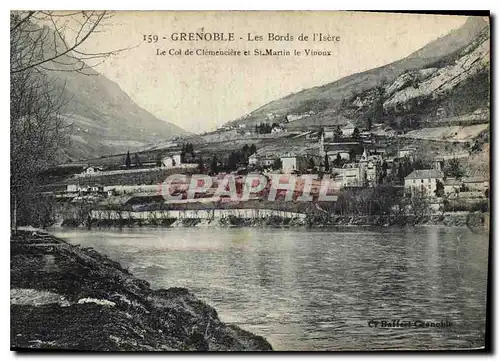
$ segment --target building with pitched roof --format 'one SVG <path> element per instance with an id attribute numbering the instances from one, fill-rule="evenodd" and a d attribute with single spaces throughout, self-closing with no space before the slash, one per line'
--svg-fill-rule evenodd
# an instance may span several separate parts
<path id="1" fill-rule="evenodd" d="M 444 174 L 440 170 L 434 169 L 425 169 L 421 170 L 415 170 L 406 177 L 405 178 L 405 192 L 412 195 L 420 194 L 427 197 L 435 196 L 435 192 L 437 187 L 437 182 L 443 182 Z"/>

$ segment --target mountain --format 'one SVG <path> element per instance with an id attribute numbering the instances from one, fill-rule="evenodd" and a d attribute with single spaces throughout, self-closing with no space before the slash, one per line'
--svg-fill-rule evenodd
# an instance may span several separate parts
<path id="1" fill-rule="evenodd" d="M 190 134 L 179 127 L 157 118 L 133 102 L 130 98 L 118 85 L 101 74 L 83 61 L 100 61 L 108 54 L 85 54 L 79 49 L 70 50 L 77 38 L 84 39 L 90 34 L 82 35 L 88 30 L 85 25 L 89 19 L 82 24 L 83 33 L 79 32 L 71 38 L 66 38 L 67 23 L 73 18 L 76 26 L 79 20 L 69 15 L 64 19 L 64 26 L 56 26 L 52 15 L 35 16 L 30 12 L 23 16 L 11 11 L 11 54 L 11 83 L 15 83 L 19 89 L 19 106 L 27 106 L 21 101 L 35 95 L 40 104 L 48 104 L 28 113 L 32 116 L 38 110 L 44 112 L 50 108 L 48 115 L 57 115 L 64 121 L 63 128 L 70 141 L 59 147 L 55 160 L 64 163 L 69 161 L 85 159 L 136 150 L 164 142 L 177 136 Z M 27 79 L 35 86 L 22 83 Z M 45 120 L 47 114 L 41 114 Z M 50 19 L 53 25 L 49 27 Z M 44 129 L 50 134 L 50 129 Z"/>
<path id="2" fill-rule="evenodd" d="M 481 86 L 481 97 L 489 87 L 489 23 L 481 17 L 469 17 L 463 26 L 453 30 L 448 34 L 433 41 L 406 57 L 390 64 L 360 73 L 353 74 L 331 83 L 301 91 L 271 102 L 232 122 L 231 125 L 245 124 L 250 125 L 270 121 L 270 113 L 273 122 L 282 121 L 292 116 L 296 119 L 286 127 L 300 127 L 342 124 L 352 119 L 360 123 L 368 117 L 382 118 L 392 111 L 391 117 L 395 117 L 402 109 L 407 112 L 415 109 L 405 109 L 407 100 L 418 103 L 425 98 L 435 96 L 434 90 L 447 88 L 439 88 L 438 83 L 443 82 L 447 76 L 452 77 L 463 71 L 464 75 L 455 79 L 453 84 L 446 91 L 448 95 L 459 88 L 468 95 L 471 88 L 463 90 L 463 85 L 478 80 Z M 423 81 L 433 82 L 432 77 L 441 76 L 423 97 L 414 96 L 403 89 Z M 483 57 L 479 66 L 472 64 L 473 71 L 467 73 L 460 65 L 469 64 L 464 57 L 471 53 Z M 387 88 L 394 93 L 388 101 Z M 400 78 L 406 73 L 406 80 Z M 462 112 L 474 109 L 461 109 Z M 487 105 L 484 101 L 480 106 Z M 448 73 L 442 76 L 442 71 Z M 481 48 L 475 53 L 477 47 Z M 401 95 L 403 90 L 406 95 Z M 409 80 L 415 78 L 414 82 Z M 487 101 L 487 97 L 482 99 Z"/>
<path id="3" fill-rule="evenodd" d="M 82 56 L 72 51 L 42 65 L 43 73 L 51 87 L 54 95 L 62 98 L 63 106 L 60 111 L 60 115 L 68 126 L 67 131 L 70 136 L 70 142 L 65 146 L 61 148 L 58 157 L 62 162 L 92 158 L 138 150 L 176 137 L 190 134 L 178 126 L 158 118 L 139 106 L 121 89 L 119 85 L 98 72 L 88 64 L 81 60 Z M 49 26 L 29 23 L 30 30 L 44 40 L 40 50 L 42 58 L 49 58 L 57 54 L 63 54 L 67 48 L 66 41 Z M 30 44 L 34 41 L 29 35 L 31 31 L 26 31 L 18 41 Z"/>
<path id="4" fill-rule="evenodd" d="M 64 88 L 64 96 L 67 100 L 63 110 L 62 115 L 70 126 L 71 141 L 69 145 L 61 151 L 61 160 L 65 161 L 69 159 L 83 159 L 124 152 L 137 149 L 181 135 L 185 135 L 189 133 L 175 125 L 159 119 L 133 102 L 127 94 L 114 82 L 92 69 L 86 69 L 85 74 L 73 71 L 57 71 L 49 72 L 48 75 L 55 83 Z"/>

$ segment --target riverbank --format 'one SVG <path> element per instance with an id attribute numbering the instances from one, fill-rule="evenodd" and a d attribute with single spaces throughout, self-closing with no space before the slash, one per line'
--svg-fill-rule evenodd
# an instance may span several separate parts
<path id="1" fill-rule="evenodd" d="M 260 214 L 250 214 L 249 210 L 235 210 L 222 215 L 216 215 L 208 211 L 162 212 L 124 212 L 119 214 L 113 213 L 99 213 L 100 217 L 94 217 L 82 224 L 74 219 L 65 219 L 60 225 L 74 227 L 84 226 L 92 228 L 121 227 L 267 227 L 301 227 L 320 228 L 332 226 L 400 226 L 437 225 L 462 227 L 466 226 L 476 228 L 489 228 L 490 212 L 447 212 L 438 214 L 422 215 L 355 215 L 307 214 L 273 211 L 274 213 L 264 216 Z"/>
<path id="2" fill-rule="evenodd" d="M 100 351 L 269 351 L 273 348 L 263 337 L 257 336 L 236 326 L 224 323 L 219 319 L 217 311 L 183 288 L 152 290 L 147 282 L 136 278 L 117 263 L 92 249 L 71 245 L 62 240 L 45 233 L 19 230 L 17 235 L 11 237 L 11 348 L 15 350 L 30 349 L 46 349 Z"/>

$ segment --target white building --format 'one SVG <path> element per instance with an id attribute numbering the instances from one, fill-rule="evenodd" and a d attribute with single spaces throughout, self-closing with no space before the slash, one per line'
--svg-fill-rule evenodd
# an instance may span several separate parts
<path id="1" fill-rule="evenodd" d="M 360 174 L 360 181 L 362 185 L 374 186 L 378 183 L 377 174 L 377 168 L 381 166 L 383 160 L 382 159 L 381 155 L 370 155 L 365 148 L 359 162 Z"/>
<path id="2" fill-rule="evenodd" d="M 256 166 L 258 163 L 258 157 L 256 153 L 255 153 L 251 155 L 250 155 L 248 160 L 248 164 L 254 166 Z"/>
<path id="3" fill-rule="evenodd" d="M 447 195 L 459 192 L 462 185 L 462 182 L 461 182 L 455 178 L 448 178 L 443 182 L 444 188 L 444 193 Z"/>
<path id="4" fill-rule="evenodd" d="M 179 154 L 173 154 L 175 155 L 170 155 L 163 158 L 162 161 L 162 166 L 169 169 L 179 167 L 181 164 L 181 155 Z"/>
<path id="5" fill-rule="evenodd" d="M 340 155 L 341 160 L 350 161 L 350 155 L 348 151 L 339 150 L 337 151 L 329 151 L 327 152 L 328 158 L 330 162 L 334 162 L 337 158 L 338 155 Z"/>
<path id="6" fill-rule="evenodd" d="M 476 177 L 467 177 L 462 179 L 465 188 L 470 191 L 474 191 L 485 192 L 488 188 L 489 190 L 489 184 L 488 180 L 483 177 L 479 176 L 474 176 Z"/>
<path id="7" fill-rule="evenodd" d="M 288 174 L 292 172 L 293 171 L 297 170 L 297 158 L 295 155 L 291 154 L 287 154 L 280 157 L 282 164 L 282 169 L 283 173 Z"/>
<path id="8" fill-rule="evenodd" d="M 341 128 L 343 136 L 346 137 L 350 137 L 353 133 L 355 128 L 356 128 L 352 122 L 348 122 L 343 128 Z"/>
<path id="9" fill-rule="evenodd" d="M 80 188 L 77 184 L 68 184 L 67 187 L 66 191 L 69 192 L 78 192 Z"/>
<path id="10" fill-rule="evenodd" d="M 333 139 L 334 135 L 334 130 L 331 128 L 325 128 L 324 131 L 324 139 Z"/>
<path id="11" fill-rule="evenodd" d="M 314 111 L 309 111 L 309 112 L 301 114 L 290 114 L 286 115 L 286 118 L 288 122 L 292 122 L 298 120 L 309 117 L 315 114 Z"/>
<path id="12" fill-rule="evenodd" d="M 96 167 L 90 166 L 88 167 L 86 167 L 82 173 L 82 175 L 86 176 L 90 176 L 95 175 L 100 172 L 100 169 Z"/>
<path id="13" fill-rule="evenodd" d="M 444 175 L 441 171 L 434 169 L 426 169 L 424 170 L 416 170 L 409 174 L 405 179 L 405 191 L 413 196 L 420 193 L 425 196 L 430 197 L 435 196 L 435 193 L 437 185 L 437 181 L 443 182 Z"/>
<path id="14" fill-rule="evenodd" d="M 405 148 L 398 150 L 398 158 L 410 157 L 414 154 L 416 150 L 415 148 L 414 148 L 409 147 Z"/>
<path id="15" fill-rule="evenodd" d="M 360 169 L 357 164 L 353 163 L 348 163 L 350 164 L 345 164 L 343 168 L 342 169 L 342 186 L 345 187 L 357 187 L 361 185 L 360 182 Z"/>

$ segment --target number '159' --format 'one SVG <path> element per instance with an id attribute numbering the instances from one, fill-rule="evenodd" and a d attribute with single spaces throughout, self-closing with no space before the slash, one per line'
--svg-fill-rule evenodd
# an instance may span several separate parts
<path id="1" fill-rule="evenodd" d="M 143 35 L 143 41 L 147 41 L 149 43 L 156 43 L 158 40 L 158 35 Z"/>

